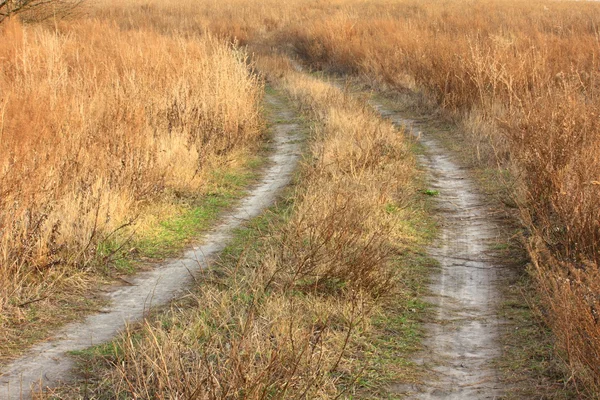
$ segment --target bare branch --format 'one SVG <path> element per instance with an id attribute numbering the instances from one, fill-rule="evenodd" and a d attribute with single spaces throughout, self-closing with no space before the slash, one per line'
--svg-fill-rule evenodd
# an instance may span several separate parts
<path id="1" fill-rule="evenodd" d="M 41 20 L 56 16 L 60 17 L 68 14 L 75 8 L 85 1 L 83 0 L 0 0 L 0 23 L 6 18 L 18 14 L 22 14 L 26 20 Z"/>

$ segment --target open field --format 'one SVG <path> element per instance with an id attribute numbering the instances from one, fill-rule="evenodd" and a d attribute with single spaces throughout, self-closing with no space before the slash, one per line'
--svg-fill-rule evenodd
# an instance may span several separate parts
<path id="1" fill-rule="evenodd" d="M 364 388 L 395 380 L 417 380 L 422 375 L 409 363 L 394 367 L 389 359 L 374 366 L 360 360 L 370 338 L 383 338 L 375 321 L 399 315 L 421 300 L 424 271 L 410 271 L 410 265 L 428 264 L 403 257 L 419 253 L 429 233 L 418 190 L 419 172 L 403 136 L 368 107 L 360 96 L 353 96 L 305 72 L 315 71 L 356 79 L 376 92 L 417 93 L 428 113 L 461 126 L 460 142 L 471 145 L 467 164 L 496 169 L 495 184 L 506 206 L 517 210 L 537 299 L 526 299 L 551 328 L 557 344 L 554 354 L 568 367 L 567 381 L 581 397 L 597 398 L 600 391 L 600 137 L 598 89 L 600 6 L 594 2 L 491 0 L 288 0 L 223 0 L 101 0 L 66 18 L 31 22 L 9 19 L 0 22 L 0 265 L 0 329 L 9 333 L 0 338 L 0 359 L 16 355 L 28 342 L 44 339 L 54 327 L 98 306 L 100 300 L 86 301 L 99 285 L 142 268 L 141 262 L 177 254 L 230 203 L 205 211 L 210 217 L 197 219 L 174 238 L 163 229 L 241 179 L 230 198 L 239 197 L 264 134 L 267 123 L 261 108 L 265 79 L 287 95 L 300 114 L 315 125 L 298 183 L 276 215 L 229 255 L 193 292 L 193 300 L 131 328 L 114 344 L 115 354 L 105 347 L 80 356 L 94 364 L 92 393 L 163 398 L 175 396 L 213 398 L 233 393 L 244 398 L 281 397 L 329 398 L 377 393 Z M 377 380 L 386 368 L 394 370 L 388 380 Z M 251 352 L 261 355 L 253 363 L 247 362 Z M 395 300 L 403 310 L 389 310 Z M 409 340 L 408 351 L 419 347 Z M 365 369 L 372 380 L 362 381 Z"/>
<path id="2" fill-rule="evenodd" d="M 497 164 L 511 172 L 518 180 L 512 196 L 520 209 L 523 223 L 529 230 L 525 239 L 532 261 L 532 273 L 536 280 L 544 304 L 542 310 L 558 338 L 562 354 L 570 365 L 573 375 L 589 386 L 598 388 L 600 345 L 598 322 L 600 212 L 600 129 L 598 125 L 599 104 L 596 98 L 598 61 L 597 25 L 600 9 L 594 4 L 488 1 L 468 3 L 450 2 L 431 6 L 407 2 L 377 7 L 341 10 L 328 17 L 301 28 L 294 46 L 300 56 L 314 67 L 363 75 L 374 81 L 400 90 L 417 89 L 460 118 L 471 133 L 474 156 L 483 162 Z"/>

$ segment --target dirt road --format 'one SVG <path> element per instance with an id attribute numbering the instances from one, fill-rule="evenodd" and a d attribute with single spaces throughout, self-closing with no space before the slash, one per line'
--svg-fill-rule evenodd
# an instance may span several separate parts
<path id="1" fill-rule="evenodd" d="M 431 189 L 437 191 L 435 212 L 440 217 L 440 236 L 435 246 L 430 249 L 430 254 L 440 262 L 440 272 L 433 275 L 430 291 L 434 295 L 428 300 L 436 306 L 436 319 L 425 326 L 427 334 L 419 363 L 430 373 L 430 379 L 418 386 L 397 388 L 398 392 L 414 399 L 495 399 L 503 394 L 502 383 L 490 362 L 500 354 L 499 336 L 501 323 L 496 312 L 499 297 L 498 282 L 503 270 L 490 255 L 489 246 L 499 235 L 499 227 L 490 215 L 485 199 L 478 194 L 466 171 L 459 166 L 435 139 L 417 132 L 418 127 L 380 104 L 374 104 L 381 114 L 418 135 L 427 152 L 419 161 L 429 172 Z M 174 260 L 133 278 L 132 285 L 117 288 L 108 295 L 113 304 L 102 313 L 89 316 L 85 321 L 67 326 L 55 335 L 54 339 L 36 346 L 25 356 L 3 368 L 0 378 L 0 398 L 10 400 L 31 397 L 31 386 L 52 386 L 68 378 L 72 363 L 67 352 L 87 348 L 110 340 L 130 321 L 140 320 L 149 307 L 166 303 L 184 292 L 193 281 L 192 275 L 205 267 L 207 262 L 224 248 L 234 229 L 248 219 L 256 216 L 273 202 L 279 190 L 288 184 L 299 157 L 298 125 L 282 123 L 275 126 L 274 143 L 269 165 L 261 181 L 249 194 L 219 225 L 206 235 L 201 245 L 190 250 L 180 259 Z M 277 120 L 290 120 L 294 115 L 276 98 L 268 95 L 267 99 L 277 111 Z"/>
<path id="2" fill-rule="evenodd" d="M 187 251 L 182 258 L 170 261 L 151 270 L 131 278 L 132 285 L 116 288 L 107 295 L 112 304 L 101 313 L 88 316 L 84 321 L 66 326 L 51 339 L 32 348 L 29 353 L 6 366 L 0 368 L 0 400 L 27 399 L 32 396 L 32 388 L 37 389 L 54 385 L 68 378 L 73 363 L 68 355 L 69 351 L 82 350 L 108 341 L 124 328 L 126 323 L 141 319 L 150 307 L 164 304 L 184 293 L 193 281 L 193 274 L 205 267 L 208 261 L 222 250 L 232 236 L 232 232 L 245 221 L 258 215 L 273 203 L 280 190 L 289 184 L 300 155 L 298 125 L 291 123 L 280 123 L 275 125 L 272 149 L 267 168 L 258 184 L 251 189 L 249 193 L 222 221 L 218 226 L 206 234 L 200 245 Z M 275 118 L 279 121 L 291 120 L 294 114 L 275 96 L 267 95 L 267 101 L 276 112 Z"/>
<path id="3" fill-rule="evenodd" d="M 382 114 L 417 137 L 426 150 L 420 161 L 429 174 L 432 193 L 436 194 L 435 211 L 440 221 L 439 238 L 429 253 L 440 263 L 440 272 L 433 274 L 430 289 L 432 297 L 428 300 L 436 306 L 435 320 L 424 327 L 427 333 L 424 343 L 425 350 L 417 361 L 430 373 L 430 379 L 422 385 L 398 388 L 410 399 L 495 399 L 503 394 L 499 374 L 490 363 L 501 353 L 499 337 L 502 322 L 497 315 L 497 303 L 500 297 L 498 286 L 502 274 L 509 273 L 490 256 L 490 245 L 498 237 L 500 230 L 490 214 L 489 204 L 477 191 L 467 172 L 457 164 L 443 147 L 434 139 L 419 131 L 417 126 L 379 104 L 373 104 Z"/>

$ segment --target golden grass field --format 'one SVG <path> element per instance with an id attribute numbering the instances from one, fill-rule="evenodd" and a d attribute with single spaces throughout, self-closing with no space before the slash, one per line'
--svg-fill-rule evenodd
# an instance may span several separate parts
<path id="1" fill-rule="evenodd" d="M 286 58 L 292 57 L 310 69 L 357 77 L 376 90 L 415 91 L 423 94 L 463 127 L 477 162 L 509 172 L 516 183 L 510 190 L 524 227 L 523 242 L 531 258 L 530 271 L 540 298 L 540 312 L 557 338 L 557 356 L 564 359 L 580 391 L 594 398 L 600 391 L 600 103 L 598 99 L 600 8 L 595 2 L 492 0 L 294 0 L 282 1 L 204 0 L 104 0 L 86 5 L 68 18 L 23 23 L 16 18 L 0 22 L 0 289 L 0 328 L 10 333 L 6 339 L 13 340 L 28 321 L 28 302 L 40 303 L 57 314 L 73 298 L 120 271 L 107 261 L 104 243 L 140 236 L 176 211 L 180 198 L 192 198 L 209 184 L 211 173 L 237 157 L 245 157 L 257 147 L 265 123 L 260 110 L 265 77 L 282 89 L 318 124 L 310 153 L 315 163 L 304 167 L 289 220 L 274 227 L 265 259 L 251 259 L 262 268 L 239 271 L 227 278 L 236 291 L 264 297 L 265 277 L 258 272 L 278 271 L 273 297 L 267 297 L 259 313 L 285 325 L 273 330 L 283 335 L 297 333 L 298 342 L 310 349 L 313 323 L 289 317 L 298 307 L 309 310 L 304 317 L 320 320 L 343 319 L 321 345 L 317 365 L 296 347 L 268 347 L 278 340 L 265 341 L 261 323 L 253 324 L 254 334 L 244 331 L 254 315 L 229 292 L 213 286 L 197 302 L 215 304 L 211 321 L 236 321 L 225 330 L 211 331 L 210 350 L 220 362 L 247 368 L 243 357 L 222 346 L 220 335 L 236 334 L 236 345 L 264 349 L 257 371 L 232 370 L 215 380 L 215 397 L 225 381 L 253 399 L 283 384 L 290 394 L 301 395 L 311 381 L 311 398 L 335 398 L 344 379 L 324 379 L 333 364 L 344 364 L 350 377 L 355 366 L 351 353 L 354 315 L 366 320 L 376 313 L 381 281 L 391 277 L 389 256 L 400 247 L 418 242 L 404 231 L 393 234 L 402 215 L 385 213 L 386 205 L 406 202 L 416 168 L 402 141 L 358 103 L 349 100 L 340 92 L 322 87 L 319 80 L 294 72 Z M 188 395 L 211 375 L 211 363 L 204 363 L 188 386 L 177 386 L 166 371 L 189 371 L 181 360 L 205 355 L 207 347 L 180 348 L 175 344 L 198 329 L 194 324 L 171 330 L 149 324 L 143 342 L 125 346 L 123 359 L 132 361 L 112 370 L 103 383 L 127 392 Z M 285 290 L 304 282 L 298 266 L 307 238 L 335 237 L 322 263 L 314 266 L 319 274 L 356 286 L 356 292 L 330 293 L 313 292 L 301 298 L 286 297 Z M 356 271 L 337 267 L 339 246 L 368 253 L 373 270 Z M 206 321 L 194 308 L 171 318 Z M 268 357 L 279 357 L 285 367 L 274 374 Z M 356 312 L 358 298 L 374 310 Z M 157 343 L 171 344 L 168 358 Z M 353 202 L 342 207 L 337 200 L 353 196 Z M 359 336 L 371 332 L 363 324 Z"/>
<path id="2" fill-rule="evenodd" d="M 258 105 L 262 96 L 259 82 L 246 70 L 245 54 L 214 38 L 189 39 L 163 36 L 156 32 L 122 31 L 111 22 L 87 19 L 63 24 L 56 28 L 22 24 L 14 20 L 2 22 L 1 78 L 2 108 L 1 130 L 0 263 L 0 326 L 12 333 L 15 324 L 27 322 L 26 310 L 20 304 L 38 300 L 47 308 L 60 301 L 61 293 L 85 290 L 103 272 L 109 252 L 102 250 L 103 244 L 123 240 L 133 234 L 143 235 L 145 227 L 153 225 L 154 214 L 170 215 L 181 198 L 201 191 L 207 184 L 206 177 L 234 154 L 252 148 L 262 131 Z"/>

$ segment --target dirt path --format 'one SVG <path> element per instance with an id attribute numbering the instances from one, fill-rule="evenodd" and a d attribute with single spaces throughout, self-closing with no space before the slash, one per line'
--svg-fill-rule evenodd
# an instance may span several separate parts
<path id="1" fill-rule="evenodd" d="M 88 316 L 83 322 L 70 324 L 57 333 L 53 339 L 35 346 L 29 353 L 1 369 L 0 376 L 0 400 L 29 399 L 32 394 L 31 386 L 35 388 L 52 386 L 63 380 L 67 380 L 73 363 L 67 352 L 81 350 L 108 341 L 124 328 L 127 322 L 139 320 L 150 307 L 164 304 L 184 293 L 193 281 L 193 274 L 205 267 L 208 261 L 222 250 L 232 236 L 232 231 L 245 221 L 258 215 L 273 203 L 280 190 L 289 184 L 300 154 L 299 133 L 299 125 L 292 123 L 283 123 L 275 125 L 272 149 L 267 168 L 258 184 L 251 189 L 247 197 L 225 217 L 219 225 L 205 235 L 202 244 L 187 251 L 182 258 L 170 261 L 150 271 L 141 273 L 131 279 L 132 285 L 115 288 L 108 296 L 112 305 L 100 313 Z M 267 94 L 267 101 L 276 112 L 276 120 L 290 120 L 295 116 L 277 97 Z"/>
<path id="2" fill-rule="evenodd" d="M 426 150 L 420 161 L 430 175 L 431 189 L 439 192 L 435 205 L 435 210 L 440 219 L 440 235 L 435 247 L 430 248 L 430 253 L 440 264 L 440 272 L 433 275 L 430 287 L 432 297 L 428 300 L 436 306 L 436 319 L 425 326 L 427 334 L 424 344 L 425 350 L 418 361 L 431 376 L 430 381 L 418 386 L 397 388 L 412 399 L 494 399 L 504 394 L 498 373 L 490 363 L 500 354 L 499 334 L 502 322 L 497 315 L 497 305 L 500 295 L 498 288 L 501 275 L 508 272 L 495 262 L 490 253 L 490 245 L 498 236 L 500 231 L 492 216 L 484 198 L 478 194 L 466 171 L 453 161 L 446 150 L 434 139 L 419 131 L 417 126 L 379 104 L 374 104 L 381 114 L 416 135 Z"/>

